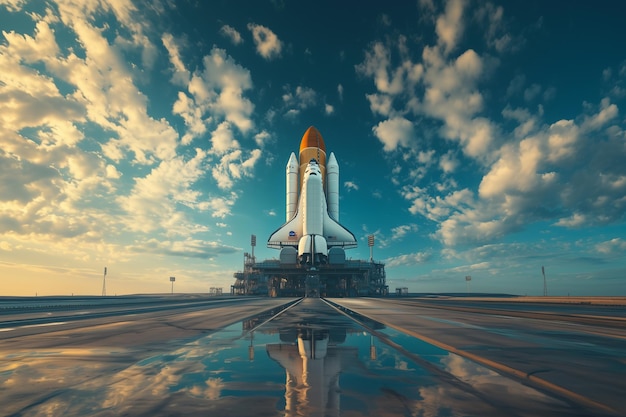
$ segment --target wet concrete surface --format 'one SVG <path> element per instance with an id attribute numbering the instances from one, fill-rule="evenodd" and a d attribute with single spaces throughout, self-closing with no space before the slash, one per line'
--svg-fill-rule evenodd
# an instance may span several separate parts
<path id="1" fill-rule="evenodd" d="M 626 309 L 622 307 L 608 306 L 503 303 L 496 305 L 492 303 L 463 301 L 457 303 L 443 300 L 403 299 L 339 299 L 333 301 L 405 333 L 486 366 L 523 383 L 589 408 L 590 415 L 604 412 L 617 415 L 626 415 L 626 381 L 623 377 L 626 373 Z"/>
<path id="2" fill-rule="evenodd" d="M 99 315 L 101 305 L 69 311 L 62 308 L 0 314 L 0 414 L 12 416 L 119 416 L 173 416 L 177 415 L 248 416 L 553 416 L 624 415 L 618 400 L 623 396 L 624 338 L 620 339 L 574 325 L 479 313 L 457 312 L 392 300 L 360 299 L 330 300 L 343 305 L 343 311 L 319 299 L 242 299 L 200 300 L 155 304 L 148 310 L 144 300 L 136 305 L 106 306 L 107 315 Z M 529 375 L 539 375 L 554 386 L 531 381 Z M 58 321 L 19 321 L 50 317 L 52 313 Z M 567 372 L 552 362 L 569 363 Z"/>

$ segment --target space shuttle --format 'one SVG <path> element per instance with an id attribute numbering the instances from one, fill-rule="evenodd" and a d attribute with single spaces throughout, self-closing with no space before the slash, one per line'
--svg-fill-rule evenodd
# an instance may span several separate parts
<path id="1" fill-rule="evenodd" d="M 357 247 L 357 243 L 354 235 L 346 228 L 339 223 L 339 167 L 335 155 L 331 152 L 327 162 L 325 142 L 316 127 L 310 126 L 304 134 L 300 143 L 299 158 L 292 151 L 286 167 L 286 223 L 273 233 L 268 240 L 267 247 L 281 249 L 281 263 L 298 263 L 313 269 L 320 265 L 330 263 L 341 263 L 345 261 L 344 249 Z"/>

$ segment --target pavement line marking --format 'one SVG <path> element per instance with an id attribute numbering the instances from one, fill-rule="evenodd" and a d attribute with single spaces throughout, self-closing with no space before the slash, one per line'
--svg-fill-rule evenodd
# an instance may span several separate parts
<path id="1" fill-rule="evenodd" d="M 247 331 L 248 334 L 253 332 L 257 330 L 260 327 L 269 322 L 278 316 L 284 313 L 299 304 L 305 298 L 301 298 L 301 299 L 294 301 L 292 304 L 285 308 L 280 311 L 268 319 L 261 323 L 257 325 L 253 328 Z"/>
<path id="2" fill-rule="evenodd" d="M 43 327 L 61 325 L 68 323 L 66 322 L 54 322 L 50 323 L 45 323 L 28 325 L 20 326 L 20 328 L 28 328 Z"/>

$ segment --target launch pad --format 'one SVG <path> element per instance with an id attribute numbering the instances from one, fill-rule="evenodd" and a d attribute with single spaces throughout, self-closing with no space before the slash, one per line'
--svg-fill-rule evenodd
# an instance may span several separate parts
<path id="1" fill-rule="evenodd" d="M 253 256 L 246 252 L 244 259 L 244 271 L 234 273 L 235 284 L 231 286 L 231 295 L 258 295 L 274 297 L 298 297 L 309 296 L 334 297 L 385 296 L 389 293 L 383 263 L 358 260 L 345 260 L 344 264 L 331 264 L 321 265 L 315 270 L 309 270 L 298 264 L 281 264 L 279 259 L 256 262 Z"/>

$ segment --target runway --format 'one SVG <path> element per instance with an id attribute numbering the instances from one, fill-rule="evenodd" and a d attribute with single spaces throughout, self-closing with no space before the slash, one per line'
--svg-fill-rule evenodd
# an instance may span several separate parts
<path id="1" fill-rule="evenodd" d="M 200 415 L 267 416 L 606 416 L 626 415 L 623 396 L 626 391 L 626 308 L 619 306 L 542 304 L 454 299 L 397 298 L 293 299 L 187 296 L 88 297 L 0 299 L 0 402 L 4 416 L 118 416 Z"/>

